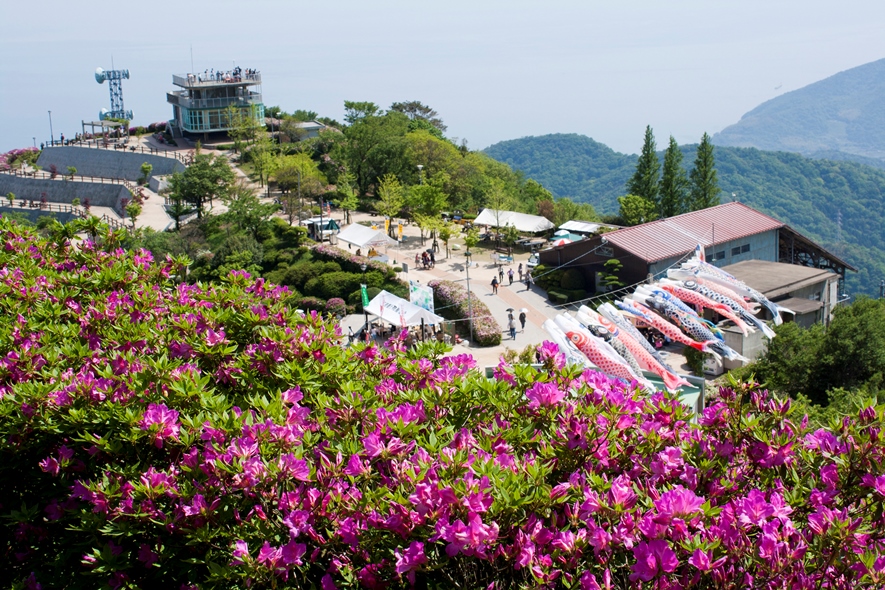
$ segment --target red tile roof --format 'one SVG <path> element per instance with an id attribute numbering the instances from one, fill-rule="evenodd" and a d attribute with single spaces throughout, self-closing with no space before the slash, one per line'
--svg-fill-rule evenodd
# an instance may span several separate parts
<path id="1" fill-rule="evenodd" d="M 604 234 L 605 239 L 610 243 L 650 263 L 685 254 L 694 250 L 698 244 L 705 246 L 715 243 L 720 244 L 784 227 L 785 224 L 747 206 L 738 202 L 732 202 L 701 210 L 614 231 Z"/>

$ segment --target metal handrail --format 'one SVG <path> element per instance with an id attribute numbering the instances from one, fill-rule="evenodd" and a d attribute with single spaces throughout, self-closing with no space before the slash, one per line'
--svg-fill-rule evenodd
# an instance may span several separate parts
<path id="1" fill-rule="evenodd" d="M 167 102 L 187 108 L 195 109 L 210 108 L 227 108 L 231 106 L 237 106 L 246 107 L 262 102 L 262 97 L 260 93 L 251 93 L 243 96 L 196 99 L 182 96 L 177 93 L 167 93 Z"/>
<path id="2" fill-rule="evenodd" d="M 56 141 L 44 144 L 48 147 L 60 147 L 64 146 L 75 147 L 81 147 L 101 149 L 127 150 L 134 153 L 149 154 L 176 159 L 187 165 L 192 158 L 188 155 L 175 150 L 162 150 L 157 148 L 141 146 L 127 146 L 125 140 L 121 142 L 122 138 L 115 140 L 104 140 L 100 138 L 85 140 L 67 140 L 63 143 Z"/>
<path id="3" fill-rule="evenodd" d="M 206 87 L 230 84 L 261 84 L 261 73 L 243 74 L 239 76 L 228 76 L 226 80 L 223 76 L 220 80 L 215 78 L 203 80 L 199 79 L 202 74 L 173 75 L 173 84 L 182 87 Z"/>
<path id="4" fill-rule="evenodd" d="M 134 193 L 136 189 L 129 180 L 116 178 L 96 176 L 76 175 L 72 176 L 59 171 L 53 176 L 51 172 L 47 172 L 42 170 L 36 170 L 28 172 L 24 172 L 16 169 L 10 169 L 6 170 L 0 170 L 0 173 L 27 178 L 82 182 L 86 182 L 102 184 L 119 184 L 124 186 Z"/>

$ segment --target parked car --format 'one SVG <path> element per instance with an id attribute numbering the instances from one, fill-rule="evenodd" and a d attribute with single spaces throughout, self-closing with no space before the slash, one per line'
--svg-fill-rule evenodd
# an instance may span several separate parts
<path id="1" fill-rule="evenodd" d="M 539 265 L 539 257 L 538 253 L 534 253 L 532 254 L 531 254 L 526 264 L 527 268 L 533 268 Z"/>

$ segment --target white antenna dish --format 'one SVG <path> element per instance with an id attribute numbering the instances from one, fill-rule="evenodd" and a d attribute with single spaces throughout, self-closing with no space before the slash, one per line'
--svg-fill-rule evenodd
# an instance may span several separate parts
<path id="1" fill-rule="evenodd" d="M 95 74 L 95 78 L 97 83 L 101 84 L 107 79 L 105 71 L 100 67 L 96 69 Z"/>

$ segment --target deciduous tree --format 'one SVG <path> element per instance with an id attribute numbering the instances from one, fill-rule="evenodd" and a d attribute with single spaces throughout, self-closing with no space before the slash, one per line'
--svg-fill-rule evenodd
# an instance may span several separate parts
<path id="1" fill-rule="evenodd" d="M 434 109 L 417 101 L 409 101 L 405 102 L 394 102 L 391 106 L 389 110 L 404 113 L 410 120 L 417 121 L 425 121 L 437 129 L 441 132 L 445 132 L 447 127 Z"/>
<path id="2" fill-rule="evenodd" d="M 629 226 L 637 225 L 658 219 L 657 206 L 651 201 L 641 196 L 629 194 L 618 198 L 620 206 L 619 214 L 624 223 Z"/>
<path id="3" fill-rule="evenodd" d="M 221 157 L 202 153 L 198 150 L 195 155 L 193 163 L 182 172 L 174 173 L 170 179 L 170 197 L 174 202 L 185 203 L 194 206 L 200 219 L 202 217 L 204 204 L 208 201 L 226 196 L 229 189 L 235 178 L 234 173 L 225 159 Z"/>
<path id="4" fill-rule="evenodd" d="M 388 174 L 381 178 L 378 185 L 377 194 L 378 198 L 375 204 L 376 210 L 386 218 L 391 219 L 399 214 L 405 204 L 404 190 L 399 180 L 393 174 Z M 392 234 L 394 224 L 390 223 L 390 233 Z"/>

